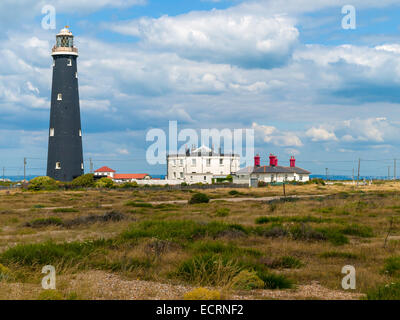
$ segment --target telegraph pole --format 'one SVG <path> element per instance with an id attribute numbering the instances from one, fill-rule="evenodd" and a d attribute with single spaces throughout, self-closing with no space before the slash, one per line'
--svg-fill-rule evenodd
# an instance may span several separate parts
<path id="1" fill-rule="evenodd" d="M 359 157 L 358 164 L 358 170 L 357 183 L 357 187 L 359 184 L 360 174 L 360 170 L 361 160 Z"/>
<path id="2" fill-rule="evenodd" d="M 5 182 L 5 167 L 3 167 L 3 182 Z"/>
<path id="3" fill-rule="evenodd" d="M 397 169 L 397 159 L 394 159 L 394 169 L 393 180 L 396 180 L 397 178 L 397 171 L 396 173 Z"/>
<path id="4" fill-rule="evenodd" d="M 26 180 L 26 172 L 27 158 L 24 158 L 24 183 Z"/>
<path id="5" fill-rule="evenodd" d="M 328 182 L 328 168 L 325 168 L 326 172 L 326 179 Z"/>
<path id="6" fill-rule="evenodd" d="M 89 159 L 90 163 L 90 173 L 93 173 L 93 165 L 92 158 Z"/>
<path id="7" fill-rule="evenodd" d="M 386 179 L 390 180 L 390 166 L 388 166 L 388 178 Z"/>

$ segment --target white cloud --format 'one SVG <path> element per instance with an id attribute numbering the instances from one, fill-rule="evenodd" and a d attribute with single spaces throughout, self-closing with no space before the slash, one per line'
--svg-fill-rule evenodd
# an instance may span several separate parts
<path id="1" fill-rule="evenodd" d="M 301 140 L 295 133 L 291 132 L 283 132 L 279 131 L 276 127 L 271 126 L 259 125 L 254 122 L 251 127 L 255 130 L 256 136 L 261 136 L 264 142 L 272 144 L 276 146 L 285 147 L 300 147 L 304 145 Z"/>
<path id="2" fill-rule="evenodd" d="M 271 68 L 285 63 L 290 56 L 293 48 L 297 42 L 299 34 L 294 21 L 285 15 L 270 15 L 266 12 L 246 11 L 246 6 L 238 6 L 227 10 L 197 11 L 173 17 L 163 16 L 157 19 L 143 18 L 136 20 L 109 24 L 108 28 L 116 32 L 141 38 L 143 46 L 154 49 L 174 52 L 185 58 L 201 61 L 210 61 L 216 63 L 224 63 L 236 65 L 247 68 Z"/>
<path id="3" fill-rule="evenodd" d="M 316 142 L 319 141 L 335 141 L 338 139 L 337 138 L 334 132 L 331 132 L 321 126 L 317 128 L 313 127 L 308 130 L 307 129 L 306 136 L 312 139 L 312 141 Z"/>

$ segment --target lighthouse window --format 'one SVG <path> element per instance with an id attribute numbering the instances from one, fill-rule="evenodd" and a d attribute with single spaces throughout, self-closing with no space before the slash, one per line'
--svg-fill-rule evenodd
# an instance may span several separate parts
<path id="1" fill-rule="evenodd" d="M 78 78 L 78 74 L 79 73 L 75 72 L 75 77 Z"/>
<path id="2" fill-rule="evenodd" d="M 79 131 L 79 135 L 81 138 L 82 134 L 81 130 L 79 130 Z"/>
<path id="3" fill-rule="evenodd" d="M 50 128 L 50 136 L 53 137 L 54 135 L 54 128 Z"/>
<path id="4" fill-rule="evenodd" d="M 68 59 L 67 67 L 68 66 L 72 66 L 72 59 Z"/>
<path id="5" fill-rule="evenodd" d="M 60 170 L 61 168 L 61 162 L 56 162 L 56 168 L 54 169 Z"/>
<path id="6" fill-rule="evenodd" d="M 59 101 L 62 101 L 62 95 L 60 92 L 57 96 L 57 100 Z"/>
<path id="7" fill-rule="evenodd" d="M 84 165 L 85 164 L 81 163 L 81 167 L 82 171 L 84 169 Z"/>

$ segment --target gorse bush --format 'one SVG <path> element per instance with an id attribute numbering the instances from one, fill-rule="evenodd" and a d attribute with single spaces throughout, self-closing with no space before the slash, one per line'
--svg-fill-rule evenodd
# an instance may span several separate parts
<path id="1" fill-rule="evenodd" d="M 264 281 L 260 279 L 255 271 L 243 270 L 240 273 L 235 276 L 232 280 L 232 286 L 234 289 L 247 290 L 261 289 L 264 288 Z"/>
<path id="2" fill-rule="evenodd" d="M 37 227 L 44 227 L 53 225 L 56 226 L 62 226 L 63 224 L 63 220 L 57 217 L 49 217 L 47 218 L 41 218 L 35 219 L 31 221 L 26 223 L 25 226 L 34 228 Z"/>
<path id="3" fill-rule="evenodd" d="M 103 177 L 95 182 L 95 187 L 97 188 L 110 189 L 115 188 L 115 185 L 112 179 L 107 177 Z"/>
<path id="4" fill-rule="evenodd" d="M 215 290 L 211 290 L 206 288 L 197 288 L 191 291 L 184 294 L 184 300 L 219 300 L 221 299 L 221 295 L 219 291 Z"/>
<path id="5" fill-rule="evenodd" d="M 87 188 L 94 187 L 95 185 L 95 183 L 94 174 L 85 174 L 74 179 L 71 183 L 71 184 L 73 187 L 82 188 Z"/>
<path id="6" fill-rule="evenodd" d="M 216 215 L 216 216 L 221 217 L 225 217 L 229 215 L 230 211 L 230 209 L 228 208 L 219 208 L 218 210 L 217 208 Z"/>
<path id="7" fill-rule="evenodd" d="M 205 203 L 209 203 L 210 199 L 209 198 L 206 194 L 200 193 L 195 193 L 192 197 L 189 202 L 189 204 L 196 204 Z"/>
<path id="8" fill-rule="evenodd" d="M 37 177 L 29 181 L 28 190 L 34 191 L 49 190 L 56 190 L 58 187 L 57 181 L 51 178 L 46 176 L 41 176 L 43 177 Z"/>
<path id="9" fill-rule="evenodd" d="M 8 280 L 10 277 L 11 273 L 10 269 L 1 264 L 0 265 L 0 281 Z"/>

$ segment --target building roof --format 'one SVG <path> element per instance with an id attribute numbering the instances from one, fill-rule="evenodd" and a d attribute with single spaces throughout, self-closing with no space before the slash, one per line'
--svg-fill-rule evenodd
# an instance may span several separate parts
<path id="1" fill-rule="evenodd" d="M 104 166 L 100 168 L 95 171 L 96 172 L 113 172 L 115 173 L 116 171 L 106 166 Z"/>
<path id="2" fill-rule="evenodd" d="M 241 174 L 262 173 L 270 173 L 268 174 L 275 173 L 290 173 L 304 174 L 308 174 L 312 173 L 304 169 L 297 167 L 293 167 L 273 166 L 266 166 L 254 167 L 250 166 L 250 167 L 243 168 L 236 172 L 236 175 Z"/>
<path id="3" fill-rule="evenodd" d="M 115 174 L 114 177 L 114 179 L 118 180 L 119 179 L 123 180 L 126 179 L 133 179 L 140 180 L 144 179 L 148 176 L 150 176 L 147 174 Z"/>

